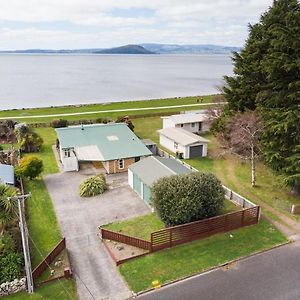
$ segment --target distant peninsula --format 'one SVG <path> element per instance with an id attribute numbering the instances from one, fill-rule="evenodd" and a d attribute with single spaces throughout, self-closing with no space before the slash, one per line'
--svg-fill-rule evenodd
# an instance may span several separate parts
<path id="1" fill-rule="evenodd" d="M 228 46 L 212 45 L 208 44 L 192 45 L 168 44 L 148 43 L 143 44 L 131 44 L 123 46 L 110 48 L 98 48 L 76 49 L 61 49 L 57 50 L 49 49 L 37 49 L 15 50 L 8 50 L 0 51 L 0 53 L 25 54 L 230 54 L 233 52 L 238 52 L 242 49 L 239 47 Z"/>
<path id="2" fill-rule="evenodd" d="M 117 47 L 106 49 L 101 50 L 93 52 L 96 54 L 155 54 L 155 52 L 147 50 L 147 49 L 142 46 L 138 45 L 124 45 L 126 46 Z"/>

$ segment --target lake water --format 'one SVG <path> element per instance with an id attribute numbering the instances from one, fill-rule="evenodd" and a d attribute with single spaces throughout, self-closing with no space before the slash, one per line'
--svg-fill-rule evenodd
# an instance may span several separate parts
<path id="1" fill-rule="evenodd" d="M 15 108 L 54 106 L 69 104 L 93 103 L 145 99 L 151 99 L 181 96 L 213 94 L 218 92 L 216 86 L 221 84 L 223 75 L 231 75 L 233 67 L 229 55 L 0 55 L 0 110 Z"/>

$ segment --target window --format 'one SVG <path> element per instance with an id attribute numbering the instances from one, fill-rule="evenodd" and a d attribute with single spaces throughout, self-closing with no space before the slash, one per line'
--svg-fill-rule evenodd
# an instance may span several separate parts
<path id="1" fill-rule="evenodd" d="M 178 149 L 178 143 L 176 142 L 174 142 L 174 148 L 177 149 Z"/>
<path id="2" fill-rule="evenodd" d="M 135 157 L 135 162 L 138 162 L 140 159 L 140 157 Z"/>
<path id="3" fill-rule="evenodd" d="M 202 131 L 202 122 L 199 122 L 199 131 Z"/>
<path id="4" fill-rule="evenodd" d="M 120 159 L 118 160 L 119 168 L 120 169 L 124 169 L 124 159 Z"/>
<path id="5" fill-rule="evenodd" d="M 71 155 L 70 154 L 70 150 L 69 149 L 65 149 L 64 152 L 64 156 L 66 157 L 70 157 Z"/>
<path id="6" fill-rule="evenodd" d="M 191 123 L 191 127 L 194 128 L 195 127 L 195 123 Z"/>
<path id="7" fill-rule="evenodd" d="M 183 124 L 180 124 L 181 127 L 183 127 Z"/>

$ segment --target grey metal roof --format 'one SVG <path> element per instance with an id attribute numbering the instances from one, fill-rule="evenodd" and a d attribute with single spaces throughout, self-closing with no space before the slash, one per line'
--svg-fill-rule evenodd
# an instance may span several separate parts
<path id="1" fill-rule="evenodd" d="M 14 173 L 14 167 L 10 165 L 0 164 L 0 182 L 6 184 L 14 185 L 15 184 Z"/>
<path id="2" fill-rule="evenodd" d="M 179 174 L 185 174 L 193 172 L 193 171 L 182 164 L 176 160 L 171 158 L 163 158 L 156 156 L 151 156 L 146 158 L 145 158 L 136 163 L 129 166 L 129 169 L 141 179 L 146 185 L 151 186 L 154 182 L 163 177 Z"/>
<path id="3" fill-rule="evenodd" d="M 158 130 L 158 133 L 163 135 L 179 144 L 186 146 L 194 144 L 208 143 L 210 141 L 209 140 L 181 128 L 177 128 L 171 127 L 170 128 L 166 128 Z"/>
<path id="4" fill-rule="evenodd" d="M 143 139 L 140 141 L 142 141 L 144 145 L 148 146 L 152 145 L 156 145 L 157 144 L 150 139 Z"/>
<path id="5" fill-rule="evenodd" d="M 110 124 L 100 124 L 76 126 L 72 126 L 64 128 L 60 128 L 56 129 L 59 141 L 62 148 L 74 148 L 76 153 L 76 148 L 80 149 L 80 155 L 87 151 L 91 152 L 91 148 L 85 148 L 92 146 L 97 147 L 100 153 L 99 157 L 102 156 L 102 161 L 124 158 L 137 157 L 151 155 L 152 153 L 128 127 L 125 123 L 114 123 Z"/>

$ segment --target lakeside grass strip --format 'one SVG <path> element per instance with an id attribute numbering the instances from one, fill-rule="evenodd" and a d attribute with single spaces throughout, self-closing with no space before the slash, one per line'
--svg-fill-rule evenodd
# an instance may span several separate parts
<path id="1" fill-rule="evenodd" d="M 208 103 L 186 104 L 180 105 L 164 106 L 160 106 L 141 108 L 143 107 L 137 108 L 118 109 L 110 110 L 102 110 L 83 112 L 62 113 L 58 114 L 39 115 L 29 116 L 16 116 L 4 117 L 0 117 L 0 119 L 18 119 L 39 118 L 46 118 L 59 117 L 72 116 L 85 115 L 96 114 L 105 113 L 126 112 L 138 111 L 157 110 L 161 110 L 179 108 L 195 107 L 200 106 L 214 105 L 217 103 L 210 102 Z M 221 102 L 218 104 L 226 104 L 226 102 Z"/>

